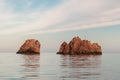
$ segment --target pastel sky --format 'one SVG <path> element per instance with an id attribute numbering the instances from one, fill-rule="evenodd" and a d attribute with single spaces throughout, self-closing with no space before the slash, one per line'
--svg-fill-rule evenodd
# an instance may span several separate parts
<path id="1" fill-rule="evenodd" d="M 65 41 L 69 42 L 74 36 L 78 36 L 82 39 L 87 39 L 93 42 L 97 42 L 102 46 L 103 52 L 120 52 L 120 36 L 119 38 L 120 32 L 120 0 L 0 0 L 0 52 L 12 52 L 10 51 L 16 52 L 26 39 L 34 38 L 39 40 L 41 43 L 41 51 L 46 52 L 50 51 L 49 52 L 53 51 L 55 52 L 59 50 L 59 47 L 62 42 Z"/>

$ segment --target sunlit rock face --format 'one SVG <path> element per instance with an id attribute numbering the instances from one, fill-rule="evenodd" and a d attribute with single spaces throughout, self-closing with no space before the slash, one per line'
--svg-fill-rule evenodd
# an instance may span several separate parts
<path id="1" fill-rule="evenodd" d="M 67 42 L 63 42 L 61 45 L 59 52 L 62 53 L 69 54 L 70 50 L 69 48 L 69 44 Z"/>
<path id="2" fill-rule="evenodd" d="M 33 39 L 29 39 L 25 41 L 25 42 L 20 48 L 17 53 L 26 54 L 39 54 L 40 52 L 40 42 L 37 40 Z"/>
<path id="3" fill-rule="evenodd" d="M 74 37 L 69 43 L 69 45 L 67 42 L 63 42 L 60 47 L 59 52 L 56 53 L 61 54 L 71 54 L 69 55 L 78 54 L 102 54 L 102 50 L 100 45 L 97 43 L 91 43 L 90 41 L 86 40 L 82 40 L 78 37 Z"/>

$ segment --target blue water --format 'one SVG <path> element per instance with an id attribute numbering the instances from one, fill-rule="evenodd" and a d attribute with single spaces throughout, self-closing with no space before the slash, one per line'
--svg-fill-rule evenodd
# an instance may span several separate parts
<path id="1" fill-rule="evenodd" d="M 120 53 L 103 53 L 103 55 L 89 56 L 71 56 L 65 55 L 67 56 L 62 55 L 58 55 L 55 53 L 42 53 L 39 55 L 24 55 L 13 53 L 1 53 L 0 60 L 0 80 L 119 80 L 120 76 Z"/>

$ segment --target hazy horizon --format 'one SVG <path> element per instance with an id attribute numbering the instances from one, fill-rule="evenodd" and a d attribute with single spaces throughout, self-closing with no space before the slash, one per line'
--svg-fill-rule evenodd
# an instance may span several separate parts
<path id="1" fill-rule="evenodd" d="M 118 0 L 90 0 L 86 1 L 76 0 L 0 0 L 0 52 L 16 52 L 25 41 L 25 40 L 33 38 L 39 40 L 41 44 L 41 52 L 56 52 L 58 51 L 60 46 L 63 41 L 69 42 L 73 37 L 78 36 L 82 39 L 86 39 L 92 42 L 95 42 L 101 45 L 102 47 L 103 52 L 120 52 L 120 36 L 119 38 L 120 30 L 120 4 L 119 6 L 120 1 Z"/>

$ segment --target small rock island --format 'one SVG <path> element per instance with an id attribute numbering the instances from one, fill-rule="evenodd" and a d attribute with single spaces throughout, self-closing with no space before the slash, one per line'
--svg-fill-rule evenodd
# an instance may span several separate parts
<path id="1" fill-rule="evenodd" d="M 95 55 L 101 55 L 102 54 L 102 50 L 100 45 L 97 44 L 99 43 L 91 43 L 90 41 L 86 40 L 82 40 L 78 37 L 74 37 L 69 43 L 65 42 L 62 43 L 60 47 L 59 52 L 56 53 L 58 54 L 62 54 L 67 55 L 65 54 L 72 55 L 85 55 L 83 54 L 87 55 L 89 54 L 92 55 L 90 54 Z"/>
<path id="2" fill-rule="evenodd" d="M 25 42 L 20 48 L 17 53 L 22 54 L 40 54 L 40 42 L 37 40 L 33 39 L 29 39 L 25 41 Z"/>

